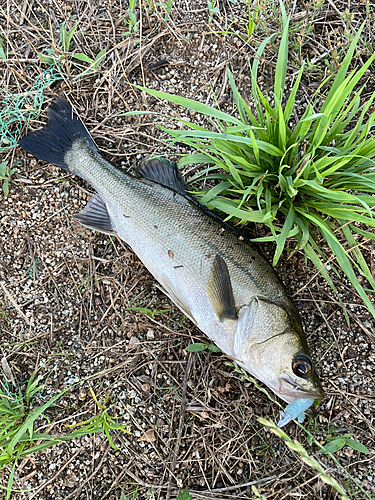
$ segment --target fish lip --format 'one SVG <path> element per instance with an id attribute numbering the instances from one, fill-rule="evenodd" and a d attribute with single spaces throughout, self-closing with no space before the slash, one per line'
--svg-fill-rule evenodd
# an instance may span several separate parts
<path id="1" fill-rule="evenodd" d="M 325 395 L 322 389 L 315 391 L 309 391 L 305 389 L 301 386 L 293 379 L 289 375 L 281 374 L 279 381 L 279 393 L 283 396 L 287 396 L 295 398 L 308 399 L 316 399 L 320 400 L 324 399 Z M 287 383 L 287 386 L 283 384 L 283 381 Z"/>

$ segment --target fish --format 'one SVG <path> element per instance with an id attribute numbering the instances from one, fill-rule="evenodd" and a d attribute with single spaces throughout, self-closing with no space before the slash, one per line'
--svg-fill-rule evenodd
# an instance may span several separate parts
<path id="1" fill-rule="evenodd" d="M 280 417 L 279 427 L 297 418 L 300 422 L 314 402 L 324 398 L 324 392 L 309 351 L 299 314 L 285 287 L 269 263 L 246 237 L 207 208 L 203 206 L 187 191 L 185 182 L 176 164 L 164 157 L 143 158 L 133 176 L 118 169 L 102 157 L 88 131 L 67 100 L 57 96 L 49 107 L 46 126 L 23 137 L 18 143 L 26 152 L 41 160 L 59 167 L 87 181 L 96 192 L 81 212 L 72 216 L 83 226 L 107 234 L 114 234 L 127 243 L 153 276 L 163 291 L 178 308 L 228 356 L 240 366 L 267 386 L 288 405 Z"/>

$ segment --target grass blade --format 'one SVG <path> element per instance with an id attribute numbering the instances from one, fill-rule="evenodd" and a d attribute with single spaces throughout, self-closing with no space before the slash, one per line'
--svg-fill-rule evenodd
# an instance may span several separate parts
<path id="1" fill-rule="evenodd" d="M 354 255 L 358 263 L 361 270 L 375 292 L 375 281 L 369 268 L 360 250 L 360 246 L 353 236 L 350 227 L 341 220 L 342 231 L 346 238 L 352 250 L 351 255 Z"/>
<path id="2" fill-rule="evenodd" d="M 318 461 L 309 455 L 303 446 L 296 440 L 292 440 L 283 430 L 279 428 L 272 422 L 268 420 L 263 418 L 258 418 L 259 422 L 263 425 L 270 429 L 271 433 L 272 432 L 284 440 L 285 444 L 292 450 L 299 454 L 299 455 L 304 462 L 318 472 L 321 479 L 327 484 L 334 488 L 341 496 L 342 500 L 350 500 L 342 486 L 331 476 L 329 476 Z"/>
<path id="3" fill-rule="evenodd" d="M 356 35 L 352 41 L 347 51 L 344 59 L 340 65 L 340 69 L 336 75 L 335 78 L 325 99 L 325 101 L 321 109 L 321 111 L 323 114 L 330 103 L 337 90 L 342 83 L 345 79 L 348 69 L 353 57 L 353 54 L 359 40 L 363 28 L 363 24 L 359 29 Z"/>
<path id="4" fill-rule="evenodd" d="M 281 232 L 277 240 L 277 244 L 272 264 L 275 267 L 281 255 L 285 245 L 285 243 L 291 229 L 292 229 L 294 222 L 294 207 L 292 202 L 291 204 L 285 222 L 283 225 Z"/>
<path id="5" fill-rule="evenodd" d="M 198 113 L 206 115 L 216 119 L 221 120 L 227 123 L 232 123 L 240 126 L 244 124 L 241 121 L 234 117 L 209 106 L 193 100 L 186 98 L 181 97 L 177 95 L 170 94 L 150 89 L 136 85 L 133 86 L 138 89 L 156 97 L 181 106 L 185 108 L 190 109 Z"/>
<path id="6" fill-rule="evenodd" d="M 288 54 L 288 44 L 289 22 L 290 17 L 291 16 L 287 17 L 284 5 L 281 0 L 280 1 L 280 5 L 282 16 L 283 27 L 282 36 L 278 52 L 278 55 L 275 72 L 274 93 L 277 100 L 281 102 L 285 84 L 287 66 Z"/>
<path id="7" fill-rule="evenodd" d="M 253 143 L 251 138 L 229 134 L 223 134 L 215 132 L 198 132 L 186 130 L 178 130 L 180 131 L 173 130 L 163 129 L 178 140 L 182 137 L 185 138 L 189 138 L 197 140 L 202 139 L 217 139 L 230 142 L 242 144 L 247 144 L 253 147 Z M 273 156 L 278 157 L 283 157 L 283 152 L 277 147 L 264 141 L 256 140 L 256 143 L 259 149 Z"/>
<path id="8" fill-rule="evenodd" d="M 294 84 L 291 92 L 288 98 L 287 103 L 284 110 L 284 119 L 285 123 L 288 123 L 294 107 L 296 93 L 299 87 L 300 82 L 304 69 L 304 63 L 302 63 L 302 65 L 297 76 L 296 80 Z"/>
<path id="9" fill-rule="evenodd" d="M 375 310 L 372 303 L 366 294 L 356 275 L 355 274 L 345 251 L 333 233 L 320 217 L 315 214 L 305 212 L 303 215 L 311 220 L 318 226 L 335 256 L 341 268 L 357 291 L 368 309 L 370 310 L 371 314 L 375 316 Z"/>

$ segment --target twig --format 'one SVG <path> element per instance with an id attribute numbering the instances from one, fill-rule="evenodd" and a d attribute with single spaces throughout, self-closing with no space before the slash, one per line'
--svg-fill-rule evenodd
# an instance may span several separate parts
<path id="1" fill-rule="evenodd" d="M 336 347 L 342 362 L 345 367 L 347 365 L 346 364 L 339 347 L 338 341 L 334 332 L 328 320 L 322 311 L 314 296 L 313 295 L 310 289 L 310 294 L 315 306 L 319 312 L 325 323 L 332 335 L 336 344 Z"/>
<path id="2" fill-rule="evenodd" d="M 250 486 L 257 484 L 262 484 L 260 483 L 268 482 L 267 483 L 280 478 L 280 476 L 276 475 L 275 475 L 265 478 L 241 484 L 234 485 L 226 487 L 212 489 L 211 492 L 214 493 L 230 491 L 240 488 L 242 488 Z"/>
<path id="3" fill-rule="evenodd" d="M 0 284 L 6 296 L 18 313 L 25 321 L 30 327 L 31 323 L 29 319 L 23 312 L 18 305 L 10 293 L 3 284 L 3 283 L 0 282 Z"/>
<path id="4" fill-rule="evenodd" d="M 33 278 L 35 282 L 35 279 L 39 279 L 39 274 L 38 272 L 33 250 L 30 238 L 29 230 L 27 228 L 27 234 L 26 232 L 28 247 L 30 256 L 32 264 L 33 270 Z"/>

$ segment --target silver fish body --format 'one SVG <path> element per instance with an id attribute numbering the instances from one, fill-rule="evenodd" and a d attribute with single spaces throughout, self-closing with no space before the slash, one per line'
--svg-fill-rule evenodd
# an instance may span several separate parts
<path id="1" fill-rule="evenodd" d="M 66 161 L 71 171 L 83 178 L 94 187 L 107 208 L 114 232 L 129 245 L 171 298 L 196 325 L 214 341 L 224 352 L 234 357 L 234 337 L 237 320 L 229 324 L 218 319 L 208 295 L 208 284 L 214 259 L 218 254 L 225 260 L 230 274 L 236 308 L 240 313 L 257 297 L 261 297 L 272 303 L 280 304 L 296 312 L 279 279 L 265 259 L 246 241 L 215 218 L 211 217 L 193 200 L 169 188 L 146 179 L 133 178 L 117 169 L 101 157 L 92 154 L 86 143 L 78 140 L 66 156 Z M 264 334 L 259 335 L 264 341 Z"/>
<path id="2" fill-rule="evenodd" d="M 85 225 L 104 232 L 114 232 L 130 246 L 173 302 L 211 339 L 228 355 L 235 359 L 239 364 L 267 385 L 284 400 L 290 402 L 297 398 L 322 399 L 323 392 L 310 357 L 298 313 L 280 280 L 269 264 L 255 249 L 252 244 L 197 203 L 185 192 L 175 166 L 166 160 L 149 160 L 140 171 L 141 178 L 133 177 L 121 171 L 102 158 L 82 124 L 65 101 L 57 100 L 51 106 L 47 127 L 22 139 L 19 145 L 38 158 L 54 163 L 86 180 L 97 192 L 86 208 L 75 218 Z M 164 172 L 168 180 L 163 179 Z"/>

